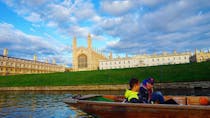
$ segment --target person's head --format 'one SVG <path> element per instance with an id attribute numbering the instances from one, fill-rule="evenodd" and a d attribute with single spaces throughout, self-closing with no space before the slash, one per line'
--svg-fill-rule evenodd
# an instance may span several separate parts
<path id="1" fill-rule="evenodd" d="M 148 89 L 152 89 L 154 84 L 154 79 L 152 78 L 148 78 L 146 79 L 142 82 L 144 86 Z"/>
<path id="2" fill-rule="evenodd" d="M 130 90 L 134 91 L 138 91 L 140 87 L 140 83 L 138 79 L 136 78 L 132 78 L 129 83 L 130 89 Z"/>

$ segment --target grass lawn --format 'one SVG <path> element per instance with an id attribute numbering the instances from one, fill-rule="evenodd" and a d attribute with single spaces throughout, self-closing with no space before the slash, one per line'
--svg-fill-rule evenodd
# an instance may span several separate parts
<path id="1" fill-rule="evenodd" d="M 156 80 L 156 82 L 177 82 L 198 81 L 210 81 L 210 62 L 205 62 L 201 63 L 193 63 L 187 64 L 173 65 L 169 65 L 150 67 L 144 67 L 136 68 L 124 69 L 106 70 L 94 71 L 72 72 L 57 73 L 45 74 L 38 74 L 22 75 L 4 76 L 0 76 L 0 87 L 7 86 L 57 86 L 78 85 L 88 85 L 109 84 L 127 84 L 130 78 L 135 77 L 140 78 L 138 79 L 142 80 L 148 77 L 154 77 Z"/>

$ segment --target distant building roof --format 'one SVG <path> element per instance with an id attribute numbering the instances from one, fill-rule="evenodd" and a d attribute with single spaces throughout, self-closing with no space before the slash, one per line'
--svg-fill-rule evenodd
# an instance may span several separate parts
<path id="1" fill-rule="evenodd" d="M 13 57 L 6 56 L 0 55 L 0 57 L 5 57 L 15 59 L 21 60 L 34 62 L 34 60 L 25 59 Z M 39 63 L 40 63 L 54 65 L 58 65 L 56 64 L 48 63 L 39 61 L 35 61 Z"/>

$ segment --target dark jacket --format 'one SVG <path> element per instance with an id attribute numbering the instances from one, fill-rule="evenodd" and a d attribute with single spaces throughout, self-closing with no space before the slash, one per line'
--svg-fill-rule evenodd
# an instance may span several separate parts
<path id="1" fill-rule="evenodd" d="M 150 103 L 150 97 L 149 97 L 151 93 L 148 93 L 151 91 L 148 91 L 145 87 L 141 86 L 139 92 L 138 97 L 139 95 L 139 100 L 140 98 L 142 102 L 143 100 L 143 103 Z"/>

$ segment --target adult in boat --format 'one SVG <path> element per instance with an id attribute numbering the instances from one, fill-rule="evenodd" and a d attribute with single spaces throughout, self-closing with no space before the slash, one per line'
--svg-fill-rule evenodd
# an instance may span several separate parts
<path id="1" fill-rule="evenodd" d="M 155 103 L 158 103 L 163 104 L 164 102 L 164 98 L 161 92 L 157 91 L 159 92 L 154 92 L 153 90 L 154 82 L 155 82 L 154 78 L 150 78 L 152 77 L 148 78 L 142 81 L 141 86 L 139 90 L 139 95 L 138 93 L 139 99 L 142 99 L 140 100 L 144 102 L 142 103 L 153 103 L 151 104 Z"/>
<path id="2" fill-rule="evenodd" d="M 138 92 L 139 92 L 140 84 L 139 80 L 136 78 L 132 78 L 129 82 L 130 89 L 126 89 L 125 96 L 126 99 L 125 102 L 130 103 L 143 103 L 141 99 L 139 99 Z"/>

